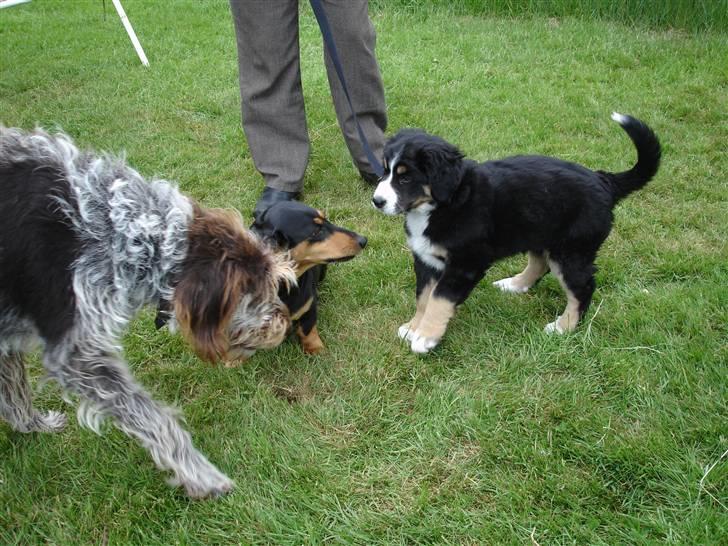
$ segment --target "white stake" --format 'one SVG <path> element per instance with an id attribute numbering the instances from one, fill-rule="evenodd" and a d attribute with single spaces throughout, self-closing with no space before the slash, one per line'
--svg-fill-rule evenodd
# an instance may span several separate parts
<path id="1" fill-rule="evenodd" d="M 29 2 L 32 0 L 0 0 L 0 8 L 10 7 L 16 5 Z"/>
<path id="2" fill-rule="evenodd" d="M 118 14 L 134 47 L 141 61 L 144 66 L 149 66 L 149 63 L 140 43 L 131 25 L 119 0 L 112 0 Z"/>

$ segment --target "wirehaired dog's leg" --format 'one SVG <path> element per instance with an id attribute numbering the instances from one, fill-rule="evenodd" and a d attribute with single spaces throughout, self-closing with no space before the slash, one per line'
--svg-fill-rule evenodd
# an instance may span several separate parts
<path id="1" fill-rule="evenodd" d="M 43 432 L 56 432 L 61 430 L 65 427 L 67 419 L 64 414 L 53 411 L 41 413 L 34 409 L 22 353 L 18 352 L 0 353 L 0 416 L 9 423 L 14 430 L 25 433 L 34 431 Z"/>
<path id="2" fill-rule="evenodd" d="M 107 416 L 112 417 L 119 428 L 128 435 L 138 439 L 149 452 L 159 469 L 172 471 L 174 475 L 170 480 L 170 485 L 182 485 L 189 497 L 198 498 L 218 496 L 231 490 L 234 484 L 194 448 L 189 433 L 180 426 L 173 410 L 158 403 L 132 378 L 125 362 L 112 353 L 84 346 L 48 351 L 43 359 L 51 375 L 59 381 L 64 388 L 85 398 L 78 410 L 80 422 L 98 432 L 102 419 Z"/>

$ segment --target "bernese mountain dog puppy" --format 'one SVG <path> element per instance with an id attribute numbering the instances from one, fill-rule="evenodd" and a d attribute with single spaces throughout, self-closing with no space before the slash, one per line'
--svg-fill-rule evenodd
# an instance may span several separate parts
<path id="1" fill-rule="evenodd" d="M 528 253 L 528 265 L 520 274 L 493 283 L 502 291 L 524 293 L 550 270 L 557 278 L 567 297 L 566 309 L 555 321 L 546 325 L 545 332 L 563 333 L 572 331 L 589 306 L 595 287 L 595 257 L 611 230 L 614 206 L 623 198 L 644 186 L 657 173 L 662 150 L 655 134 L 646 124 L 630 116 L 615 113 L 611 116 L 629 135 L 637 150 L 637 163 L 628 171 L 617 173 L 591 170 L 578 164 L 544 156 L 518 156 L 480 163 L 465 159 L 457 148 L 440 138 L 415 129 L 402 130 L 388 141 L 384 149 L 385 174 L 377 186 L 372 201 L 376 208 L 388 215 L 404 213 L 407 241 L 414 258 L 417 303 L 414 317 L 398 329 L 399 337 L 409 342 L 412 351 L 424 354 L 438 345 L 455 310 L 468 296 L 495 260 L 520 253 Z"/>
<path id="2" fill-rule="evenodd" d="M 273 205 L 257 217 L 251 229 L 278 251 L 288 251 L 295 266 L 298 283 L 280 287 L 279 296 L 288 308 L 292 321 L 297 322 L 296 331 L 304 351 L 308 354 L 319 354 L 325 347 L 320 338 L 317 327 L 318 286 L 325 276 L 326 264 L 350 260 L 360 253 L 366 246 L 367 238 L 330 222 L 322 212 L 297 201 L 284 201 Z"/>

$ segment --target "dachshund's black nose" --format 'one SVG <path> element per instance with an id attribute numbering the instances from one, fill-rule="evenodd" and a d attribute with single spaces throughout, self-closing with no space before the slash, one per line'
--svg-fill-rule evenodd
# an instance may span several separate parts
<path id="1" fill-rule="evenodd" d="M 357 238 L 357 242 L 362 249 L 364 249 L 366 246 L 368 241 L 366 237 L 362 236 L 358 236 Z"/>
<path id="2" fill-rule="evenodd" d="M 379 209 L 383 208 L 386 203 L 386 201 L 384 198 L 376 196 L 372 198 L 372 203 L 375 207 Z"/>

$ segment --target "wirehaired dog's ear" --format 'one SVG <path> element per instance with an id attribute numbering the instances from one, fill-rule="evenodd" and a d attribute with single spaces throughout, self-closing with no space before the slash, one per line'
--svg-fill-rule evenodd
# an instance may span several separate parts
<path id="1" fill-rule="evenodd" d="M 228 346 L 227 328 L 244 292 L 255 279 L 264 275 L 265 264 L 258 241 L 244 230 L 239 212 L 233 210 L 215 209 L 204 210 L 196 206 L 188 234 L 188 253 L 174 291 L 173 303 L 176 319 L 184 336 L 192 345 L 196 353 L 205 361 L 214 362 L 224 357 Z"/>
<path id="2" fill-rule="evenodd" d="M 241 270 L 240 265 L 231 260 L 214 261 L 210 260 L 187 268 L 175 289 L 174 296 L 174 307 L 177 320 L 184 337 L 189 341 L 198 356 L 203 360 L 213 363 L 224 358 L 228 347 L 227 327 L 239 302 L 246 283 L 246 276 Z"/>
<path id="3" fill-rule="evenodd" d="M 418 160 L 423 165 L 424 169 L 430 176 L 430 183 L 432 196 L 437 203 L 448 203 L 459 186 L 463 171 L 462 160 L 464 156 L 456 147 L 443 141 L 423 148 L 418 152 Z"/>
<path id="4" fill-rule="evenodd" d="M 288 290 L 297 285 L 297 279 L 295 271 L 297 265 L 291 260 L 289 252 L 275 252 L 272 257 L 272 268 L 270 277 L 275 284 L 275 291 L 284 286 Z"/>

